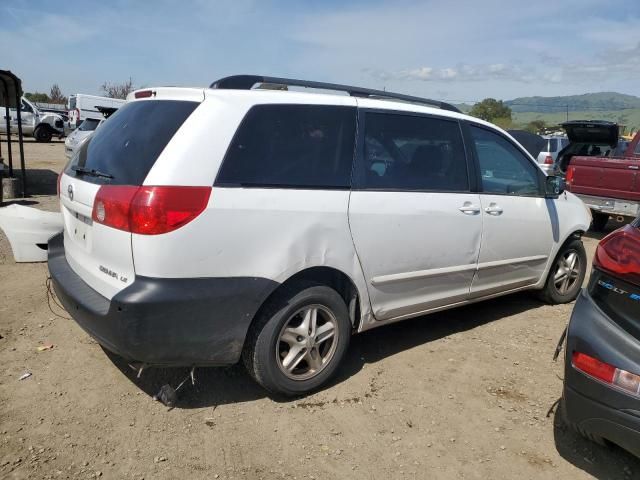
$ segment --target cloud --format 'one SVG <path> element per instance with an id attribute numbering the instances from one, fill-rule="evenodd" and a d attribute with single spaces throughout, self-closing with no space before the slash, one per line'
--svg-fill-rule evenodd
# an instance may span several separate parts
<path id="1" fill-rule="evenodd" d="M 59 82 L 66 94 L 72 91 L 94 93 L 104 81 L 119 81 L 133 76 L 135 83 L 149 85 L 207 85 L 216 78 L 236 73 L 258 73 L 354 84 L 428 96 L 445 91 L 455 98 L 510 97 L 534 94 L 555 95 L 616 88 L 638 94 L 637 85 L 640 12 L 636 0 L 617 0 L 616 10 L 600 0 L 550 0 L 507 2 L 499 0 L 402 0 L 394 2 L 356 0 L 301 3 L 290 0 L 263 2 L 256 0 L 183 0 L 178 4 L 170 0 L 158 0 L 152 6 L 120 0 L 105 1 L 87 0 L 53 5 L 43 0 L 17 0 L 0 6 L 0 44 L 13 45 L 2 61 L 24 78 L 26 89 L 48 89 L 52 83 Z"/>
<path id="2" fill-rule="evenodd" d="M 461 64 L 450 67 L 438 68 L 426 66 L 395 71 L 372 69 L 363 69 L 364 72 L 382 80 L 420 81 L 425 82 L 477 82 L 491 80 L 502 80 L 529 83 L 539 80 L 534 69 L 516 64 L 493 63 L 491 64 Z"/>

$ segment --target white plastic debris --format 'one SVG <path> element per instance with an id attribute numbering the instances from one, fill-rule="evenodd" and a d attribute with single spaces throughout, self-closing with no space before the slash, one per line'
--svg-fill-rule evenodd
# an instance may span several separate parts
<path id="1" fill-rule="evenodd" d="M 29 207 L 15 204 L 0 208 L 0 226 L 9 240 L 13 253 L 16 262 L 42 262 L 47 260 L 47 245 L 50 238 L 63 230 L 63 221 L 61 213 L 44 211 Z"/>
<path id="2" fill-rule="evenodd" d="M 23 380 L 30 377 L 31 375 L 32 377 L 32 373 L 31 372 L 27 372 L 23 374 L 19 379 L 19 380 Z"/>

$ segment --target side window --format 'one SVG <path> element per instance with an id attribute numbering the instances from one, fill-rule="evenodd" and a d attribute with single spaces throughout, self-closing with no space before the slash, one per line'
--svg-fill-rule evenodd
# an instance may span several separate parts
<path id="1" fill-rule="evenodd" d="M 537 171 L 535 166 L 521 151 L 505 138 L 488 130 L 472 126 L 470 128 L 475 145 L 482 179 L 482 190 L 485 192 L 511 195 L 536 196 L 540 194 Z"/>
<path id="2" fill-rule="evenodd" d="M 636 145 L 634 150 L 634 154 L 636 155 L 640 155 L 640 140 Z"/>
<path id="3" fill-rule="evenodd" d="M 248 186 L 271 186 L 295 188 L 349 188 L 351 175 L 355 139 L 356 107 L 309 105 L 257 105 L 249 111 L 242 122 L 226 154 L 216 181 L 217 185 Z"/>
<path id="4" fill-rule="evenodd" d="M 21 101 L 21 111 L 24 112 L 29 113 L 33 113 L 31 106 L 24 101 Z"/>
<path id="5" fill-rule="evenodd" d="M 458 122 L 453 120 L 389 113 L 366 113 L 363 159 L 359 166 L 358 187 L 368 189 L 447 191 L 469 191 L 469 186 L 466 159 L 463 142 Z"/>

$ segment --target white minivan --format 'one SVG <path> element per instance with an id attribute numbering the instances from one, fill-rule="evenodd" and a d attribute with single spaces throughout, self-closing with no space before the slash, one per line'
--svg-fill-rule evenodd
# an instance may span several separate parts
<path id="1" fill-rule="evenodd" d="M 492 124 L 461 114 L 455 107 L 441 102 L 349 86 L 255 76 L 234 76 L 217 81 L 209 88 L 155 88 L 135 91 L 121 108 L 86 141 L 58 179 L 64 232 L 49 242 L 49 268 L 56 293 L 72 317 L 103 346 L 129 360 L 152 366 L 229 365 L 242 359 L 251 375 L 269 391 L 287 395 L 303 394 L 322 386 L 340 365 L 352 334 L 394 322 L 526 289 L 535 290 L 549 303 L 569 302 L 577 296 L 585 274 L 586 256 L 580 237 L 589 228 L 590 216 L 580 199 L 563 190 L 561 179 L 545 175 L 531 156 L 505 132 Z M 289 91 L 259 89 L 263 83 L 288 85 Z"/>

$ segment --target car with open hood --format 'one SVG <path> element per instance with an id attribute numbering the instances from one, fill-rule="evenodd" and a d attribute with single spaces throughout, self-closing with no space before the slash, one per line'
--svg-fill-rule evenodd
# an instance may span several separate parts
<path id="1" fill-rule="evenodd" d="M 592 211 L 594 230 L 602 230 L 612 215 L 620 221 L 631 221 L 640 211 L 640 135 L 637 134 L 631 142 L 619 138 L 619 127 L 616 123 L 601 121 L 574 121 L 563 124 L 571 143 L 559 154 L 558 163 L 560 170 L 565 174 L 567 188 L 580 197 Z"/>

